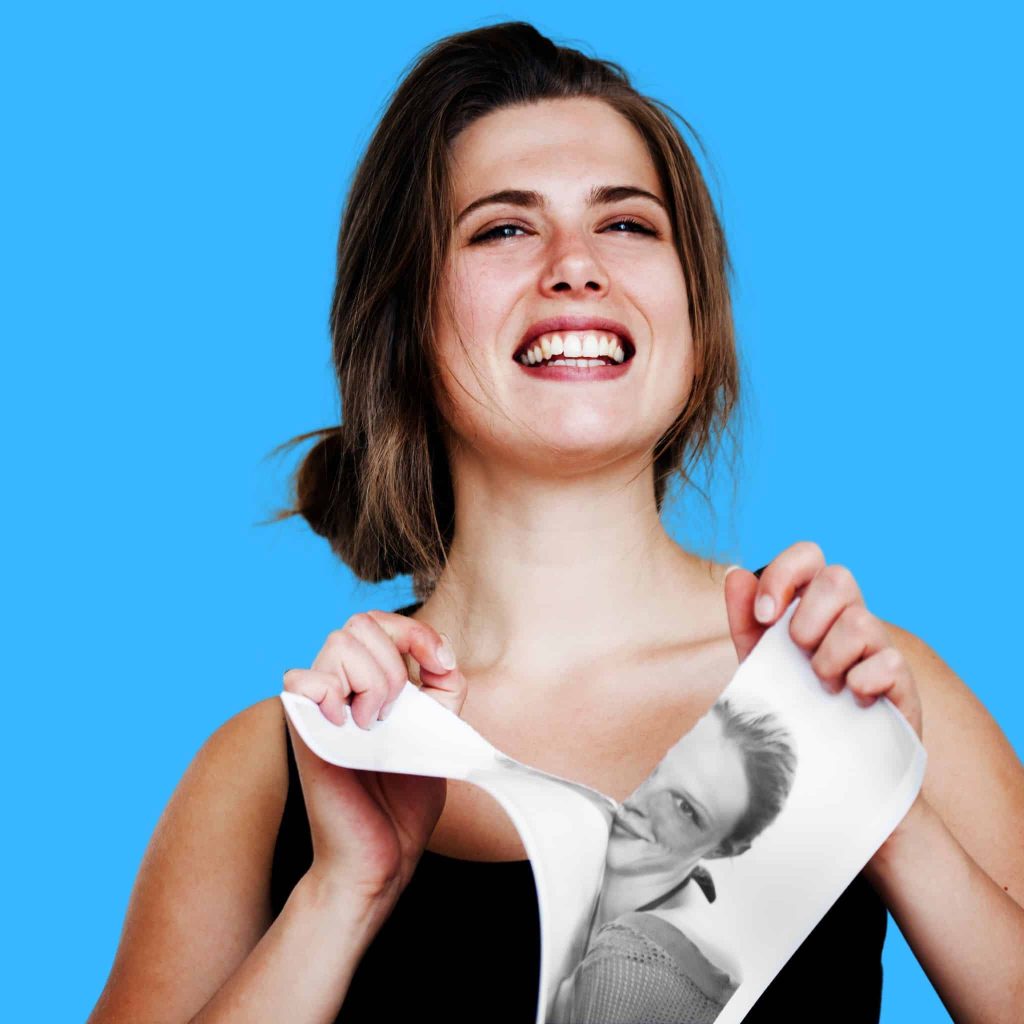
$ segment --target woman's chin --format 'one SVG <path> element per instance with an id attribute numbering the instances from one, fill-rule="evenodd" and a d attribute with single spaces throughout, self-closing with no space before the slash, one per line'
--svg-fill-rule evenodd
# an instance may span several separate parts
<path id="1" fill-rule="evenodd" d="M 649 840 L 624 836 L 615 840 L 609 844 L 606 859 L 606 869 L 619 875 L 642 875 L 661 870 L 668 870 L 681 859 L 678 853 Z"/>

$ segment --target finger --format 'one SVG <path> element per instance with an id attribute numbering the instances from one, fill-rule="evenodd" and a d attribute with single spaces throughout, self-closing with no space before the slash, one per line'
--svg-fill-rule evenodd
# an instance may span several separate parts
<path id="1" fill-rule="evenodd" d="M 739 662 L 744 661 L 765 631 L 765 627 L 758 623 L 753 613 L 754 595 L 757 589 L 758 578 L 752 573 L 738 566 L 727 569 L 724 584 L 724 594 L 730 631 Z"/>
<path id="2" fill-rule="evenodd" d="M 811 666 L 829 691 L 835 693 L 841 689 L 850 670 L 858 663 L 886 647 L 889 643 L 889 638 L 880 621 L 861 604 L 851 604 L 844 608 L 829 629 L 811 659 Z M 808 590 L 796 613 L 802 610 L 810 595 Z"/>
<path id="3" fill-rule="evenodd" d="M 442 674 L 455 668 L 456 659 L 449 639 L 425 622 L 391 612 L 375 610 L 364 613 L 374 619 L 389 636 L 401 654 L 410 654 L 418 664 L 437 674 Z"/>
<path id="4" fill-rule="evenodd" d="M 375 660 L 380 668 L 385 681 L 385 691 L 380 707 L 376 711 L 376 717 L 382 720 L 398 698 L 410 679 L 409 667 L 391 637 L 371 613 L 359 613 L 350 617 L 345 629 L 355 635 Z"/>
<path id="5" fill-rule="evenodd" d="M 790 603 L 799 590 L 810 582 L 818 571 L 826 565 L 822 549 L 814 542 L 800 541 L 781 552 L 763 571 L 759 580 L 754 607 L 757 620 L 766 626 L 774 622 Z"/>
<path id="6" fill-rule="evenodd" d="M 880 696 L 887 696 L 909 718 L 904 706 L 910 689 L 910 671 L 904 657 L 895 647 L 885 646 L 853 667 L 847 674 L 847 684 L 860 706 L 868 706 Z"/>
<path id="7" fill-rule="evenodd" d="M 360 728 L 369 729 L 387 698 L 388 684 L 381 666 L 354 633 L 347 627 L 340 630 L 332 631 L 312 665 L 316 670 L 332 672 L 347 682 L 350 692 L 349 703 L 351 707 L 353 719 Z"/>
<path id="8" fill-rule="evenodd" d="M 815 651 L 846 607 L 854 605 L 863 607 L 864 603 L 860 590 L 850 570 L 841 565 L 834 564 L 823 567 L 806 586 L 799 605 L 794 614 L 789 627 L 791 637 L 799 646 L 808 651 Z"/>
<path id="9" fill-rule="evenodd" d="M 455 670 L 442 674 L 436 674 L 421 668 L 421 691 L 432 697 L 449 710 L 457 715 L 461 715 L 464 704 L 468 691 L 468 680 L 457 667 Z"/>
<path id="10" fill-rule="evenodd" d="M 346 681 L 333 672 L 296 668 L 284 672 L 283 682 L 285 690 L 308 697 L 319 705 L 321 711 L 328 720 L 337 725 L 342 725 L 348 716 L 347 698 L 350 691 Z"/>

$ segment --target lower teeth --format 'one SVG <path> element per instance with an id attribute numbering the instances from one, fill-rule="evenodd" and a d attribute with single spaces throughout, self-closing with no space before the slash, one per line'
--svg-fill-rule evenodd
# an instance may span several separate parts
<path id="1" fill-rule="evenodd" d="M 608 360 L 597 358 L 583 358 L 571 359 L 560 358 L 552 360 L 543 361 L 542 363 L 530 364 L 524 356 L 523 358 L 524 365 L 541 366 L 569 365 L 587 367 L 607 365 L 619 365 L 613 360 Z"/>

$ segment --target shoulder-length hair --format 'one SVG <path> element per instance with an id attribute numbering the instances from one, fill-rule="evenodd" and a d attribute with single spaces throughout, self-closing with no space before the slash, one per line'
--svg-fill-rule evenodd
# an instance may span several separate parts
<path id="1" fill-rule="evenodd" d="M 652 450 L 656 506 L 661 510 L 668 481 L 673 472 L 692 485 L 691 470 L 704 459 L 709 473 L 739 397 L 739 374 L 728 278 L 732 270 L 723 231 L 697 161 L 668 114 L 674 114 L 705 147 L 689 123 L 666 104 L 638 93 L 622 67 L 555 44 L 530 24 L 515 20 L 443 37 L 421 54 L 398 85 L 357 166 L 343 212 L 337 246 L 337 270 L 329 320 L 342 411 L 341 424 L 298 435 L 274 449 L 271 455 L 312 437 L 319 438 L 292 475 L 293 506 L 278 512 L 269 523 L 300 514 L 360 580 L 375 582 L 411 573 L 417 599 L 428 597 L 444 567 L 455 527 L 453 491 L 440 416 L 432 384 L 434 314 L 454 225 L 454 191 L 448 158 L 454 138 L 477 119 L 500 108 L 552 99 L 598 97 L 626 118 L 644 139 L 663 187 L 688 291 L 695 374 L 687 405 Z"/>

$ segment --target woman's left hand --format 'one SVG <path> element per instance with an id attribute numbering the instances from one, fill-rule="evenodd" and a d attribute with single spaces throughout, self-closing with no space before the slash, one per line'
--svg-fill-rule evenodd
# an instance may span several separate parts
<path id="1" fill-rule="evenodd" d="M 882 695 L 889 699 L 923 740 L 921 702 L 913 672 L 903 655 L 893 644 L 883 622 L 867 610 L 859 588 L 850 570 L 841 565 L 827 565 L 821 548 L 813 542 L 801 541 L 784 550 L 765 568 L 760 578 L 740 567 L 727 573 L 725 583 L 725 597 L 731 634 L 741 664 L 770 625 L 774 623 L 797 595 L 802 599 L 790 622 L 789 633 L 796 644 L 811 655 L 811 665 L 827 690 L 836 694 L 846 685 L 861 706 L 867 707 Z"/>

